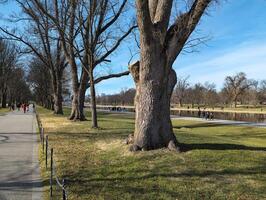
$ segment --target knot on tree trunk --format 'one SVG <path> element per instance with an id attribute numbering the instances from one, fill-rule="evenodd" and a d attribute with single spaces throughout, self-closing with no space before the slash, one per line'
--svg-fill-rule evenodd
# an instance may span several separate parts
<path id="1" fill-rule="evenodd" d="M 133 134 L 129 134 L 127 138 L 126 138 L 124 143 L 128 145 L 129 144 L 133 144 L 134 140 L 134 135 Z"/>
<path id="2" fill-rule="evenodd" d="M 167 147 L 170 151 L 173 151 L 180 152 L 180 149 L 177 144 L 177 141 L 171 140 L 170 140 Z"/>
<path id="3" fill-rule="evenodd" d="M 139 77 L 140 63 L 141 62 L 137 61 L 136 62 L 130 65 L 128 66 L 130 67 L 128 67 L 131 74 L 134 80 L 134 81 L 136 85 L 139 81 Z"/>

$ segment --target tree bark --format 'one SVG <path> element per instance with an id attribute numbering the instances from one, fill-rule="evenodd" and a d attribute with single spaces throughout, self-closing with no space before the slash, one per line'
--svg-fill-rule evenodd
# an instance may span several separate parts
<path id="1" fill-rule="evenodd" d="M 138 69 L 138 63 L 133 64 L 129 69 L 134 79 L 136 86 L 135 108 L 136 112 L 134 139 L 134 143 L 131 150 L 135 151 L 140 150 L 148 150 L 166 147 L 172 150 L 178 150 L 178 143 L 172 129 L 172 123 L 170 117 L 170 101 L 174 86 L 176 83 L 176 75 L 174 70 L 166 70 L 166 59 L 162 58 L 162 55 L 158 56 L 155 52 L 150 52 L 150 55 L 141 59 L 140 65 L 140 69 Z M 152 63 L 153 67 L 147 67 L 147 65 L 151 65 Z M 152 58 L 151 60 L 147 58 Z"/>
<path id="2" fill-rule="evenodd" d="M 2 108 L 6 108 L 7 100 L 7 96 L 6 92 L 3 92 L 2 95 Z"/>
<path id="3" fill-rule="evenodd" d="M 74 121 L 78 120 L 82 121 L 86 120 L 84 113 L 84 105 L 85 99 L 86 85 L 88 81 L 88 75 L 87 73 L 83 71 L 81 77 L 81 83 L 79 84 L 75 84 L 71 87 L 73 87 L 73 91 L 72 108 L 71 113 L 69 117 L 70 120 L 74 120 Z"/>
<path id="4" fill-rule="evenodd" d="M 57 80 L 55 91 L 54 94 L 54 114 L 58 114 L 63 115 L 63 107 L 62 100 L 63 102 L 62 91 L 62 83 L 60 79 Z"/>
<path id="5" fill-rule="evenodd" d="M 62 103 L 63 99 L 62 94 L 62 74 L 58 71 L 55 73 L 51 68 L 50 72 L 51 76 L 52 86 L 53 92 L 52 90 L 53 97 L 53 101 L 54 105 L 53 106 L 54 110 L 54 114 L 63 114 L 63 107 Z"/>
<path id="6" fill-rule="evenodd" d="M 212 0 L 198 0 L 193 2 L 189 10 L 178 16 L 173 24 L 169 27 L 172 5 L 173 7 L 173 0 L 161 1 L 136 0 L 137 18 L 140 36 L 140 62 L 138 79 L 136 84 L 137 96 L 135 104 L 136 114 L 134 141 L 132 148 L 133 151 L 140 150 L 148 150 L 166 147 L 172 150 L 179 150 L 177 140 L 174 134 L 170 117 L 170 100 L 176 80 L 176 75 L 172 67 L 174 62 L 182 50 L 191 34 L 193 32 L 205 10 Z"/>
<path id="7" fill-rule="evenodd" d="M 92 128 L 98 128 L 97 117 L 96 100 L 95 86 L 94 82 L 93 73 L 91 69 L 90 71 L 90 98 L 91 108 L 91 112 Z"/>

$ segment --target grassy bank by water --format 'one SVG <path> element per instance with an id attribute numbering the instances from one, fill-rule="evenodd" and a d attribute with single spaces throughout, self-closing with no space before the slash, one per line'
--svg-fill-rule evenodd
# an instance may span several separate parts
<path id="1" fill-rule="evenodd" d="M 99 113 L 99 124 L 101 128 L 97 130 L 90 129 L 90 121 L 78 122 L 73 122 L 66 120 L 70 110 L 65 109 L 65 116 L 54 116 L 51 111 L 41 108 L 37 108 L 46 132 L 49 136 L 51 146 L 53 147 L 59 176 L 67 178 L 67 188 L 70 200 L 99 200 L 104 199 L 108 200 L 117 199 L 121 200 L 132 199 L 164 199 L 169 200 L 220 199 L 244 199 L 266 199 L 266 129 L 258 128 L 222 125 L 199 122 L 178 120 L 173 121 L 174 128 L 177 138 L 183 145 L 183 153 L 170 152 L 164 149 L 146 152 L 131 153 L 123 142 L 127 135 L 133 132 L 134 126 L 134 120 L 131 115 L 121 114 Z M 40 150 L 42 174 L 44 180 L 46 196 L 48 200 L 49 173 L 45 172 L 45 163 Z"/>
<path id="2" fill-rule="evenodd" d="M 233 107 L 223 107 L 225 108 L 219 107 L 206 107 L 207 110 L 214 112 L 218 112 L 233 113 L 241 113 L 258 114 L 266 114 L 266 106 L 260 106 L 256 107 L 248 105 L 244 105 L 240 106 L 239 104 L 239 106 L 235 108 Z M 198 106 L 194 106 L 194 108 L 193 109 L 191 105 L 180 107 L 176 105 L 173 105 L 172 108 L 172 110 L 183 110 L 187 111 L 191 110 L 192 111 L 196 111 L 198 110 Z M 203 110 L 204 106 L 200 106 L 201 110 Z"/>

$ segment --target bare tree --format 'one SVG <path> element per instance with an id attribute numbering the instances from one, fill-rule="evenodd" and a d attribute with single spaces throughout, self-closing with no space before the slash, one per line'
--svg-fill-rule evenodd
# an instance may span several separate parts
<path id="1" fill-rule="evenodd" d="M 216 85 L 213 83 L 205 82 L 204 85 L 204 91 L 205 89 L 203 96 L 205 106 L 206 105 L 210 106 L 214 106 L 219 103 L 219 99 L 216 89 Z"/>
<path id="2" fill-rule="evenodd" d="M 238 73 L 234 76 L 227 76 L 225 79 L 224 88 L 228 95 L 230 96 L 232 101 L 233 101 L 235 109 L 237 106 L 237 102 L 241 99 L 239 99 L 241 95 L 243 95 L 247 90 L 253 86 L 254 86 L 258 83 L 256 81 L 249 79 L 247 79 L 246 74 L 242 72 Z"/>
<path id="3" fill-rule="evenodd" d="M 27 80 L 30 84 L 31 87 L 33 91 L 34 99 L 38 104 L 48 109 L 52 109 L 53 105 L 52 85 L 52 81 L 46 81 L 52 78 L 51 77 L 49 70 L 41 60 L 37 57 L 33 57 L 29 64 L 28 68 L 29 72 L 28 73 Z"/>
<path id="4" fill-rule="evenodd" d="M 266 80 L 262 80 L 259 85 L 258 97 L 260 104 L 266 104 Z"/>
<path id="5" fill-rule="evenodd" d="M 12 75 L 12 76 L 8 83 L 8 104 L 10 105 L 21 102 L 27 102 L 30 100 L 32 100 L 32 95 L 29 84 L 27 83 L 26 79 L 26 75 L 24 69 L 22 68 L 23 67 L 19 65 L 13 70 Z"/>
<path id="6" fill-rule="evenodd" d="M 176 87 L 174 91 L 174 94 L 173 94 L 175 98 L 177 98 L 178 101 L 180 106 L 182 107 L 183 105 L 183 101 L 186 94 L 186 91 L 189 86 L 188 80 L 189 78 L 188 76 L 184 78 L 180 77 L 177 78 L 177 82 Z"/>
<path id="7" fill-rule="evenodd" d="M 18 33 L 18 31 L 15 32 L 7 29 L 7 28 L 0 28 L 0 29 L 5 35 L 7 39 L 11 40 L 15 40 L 21 43 L 25 48 L 21 51 L 24 53 L 29 53 L 39 57 L 42 62 L 48 69 L 50 73 L 50 79 L 46 80 L 51 82 L 53 94 L 54 112 L 56 114 L 63 114 L 62 100 L 62 80 L 63 72 L 67 65 L 66 59 L 62 54 L 60 40 L 58 36 L 54 30 L 53 32 L 54 27 L 51 24 L 48 18 L 44 16 L 39 12 L 38 7 L 29 0 L 16 0 L 17 3 L 21 8 L 24 15 L 22 16 L 13 16 L 10 20 L 13 22 L 19 22 L 23 21 L 29 25 L 24 27 L 24 32 Z M 47 0 L 45 5 L 47 9 L 48 7 Z"/>
<path id="8" fill-rule="evenodd" d="M 2 108 L 5 108 L 7 103 L 7 99 L 9 82 L 12 78 L 14 70 L 16 66 L 18 57 L 17 52 L 15 45 L 10 42 L 4 40 L 0 38 L 0 86 L 1 100 Z"/>
<path id="9" fill-rule="evenodd" d="M 191 34 L 196 27 L 201 17 L 206 9 L 213 0 L 194 0 L 188 10 L 180 15 L 176 16 L 173 24 L 169 28 L 169 23 L 171 15 L 171 11 L 173 6 L 173 0 L 164 0 L 160 1 L 150 0 L 136 0 L 137 18 L 140 35 L 140 42 L 141 56 L 139 66 L 133 65 L 135 70 L 130 66 L 136 85 L 136 117 L 134 139 L 134 143 L 131 149 L 135 151 L 141 149 L 146 150 L 167 147 L 173 150 L 178 150 L 178 143 L 173 131 L 170 115 L 170 101 L 173 90 L 176 83 L 176 74 L 172 67 L 174 62 L 182 50 Z"/>
<path id="10" fill-rule="evenodd" d="M 72 69 L 72 80 L 73 92 L 72 111 L 69 119 L 76 119 L 84 120 L 83 108 L 85 97 L 85 93 L 88 86 L 90 86 L 92 119 L 92 127 L 98 127 L 97 121 L 95 88 L 94 71 L 96 67 L 109 61 L 108 58 L 113 52 L 115 52 L 125 38 L 127 38 L 136 26 L 134 24 L 129 26 L 124 25 L 124 28 L 116 26 L 125 9 L 125 5 L 127 4 L 127 0 L 120 1 L 106 0 L 102 0 L 98 1 L 94 0 L 86 1 L 73 1 L 69 2 L 61 1 L 53 1 L 53 9 L 54 13 L 49 12 L 49 10 L 45 9 L 44 5 L 38 1 L 34 0 L 35 4 L 39 7 L 42 12 L 52 20 L 59 33 L 64 53 Z M 99 78 L 98 81 L 130 74 L 127 72 L 114 74 Z M 80 80 L 78 80 L 78 70 L 77 57 L 82 66 Z M 61 20 L 62 18 L 66 20 Z"/>

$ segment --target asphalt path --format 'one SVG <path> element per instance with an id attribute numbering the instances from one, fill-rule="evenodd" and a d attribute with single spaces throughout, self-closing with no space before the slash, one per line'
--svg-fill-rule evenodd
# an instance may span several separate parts
<path id="1" fill-rule="evenodd" d="M 42 199 L 42 182 L 40 176 L 38 157 L 38 149 L 36 129 L 37 128 L 35 115 L 30 107 L 30 111 L 24 114 L 22 111 L 17 111 L 11 112 L 3 116 L 0 116 L 0 200 L 38 200 Z"/>

